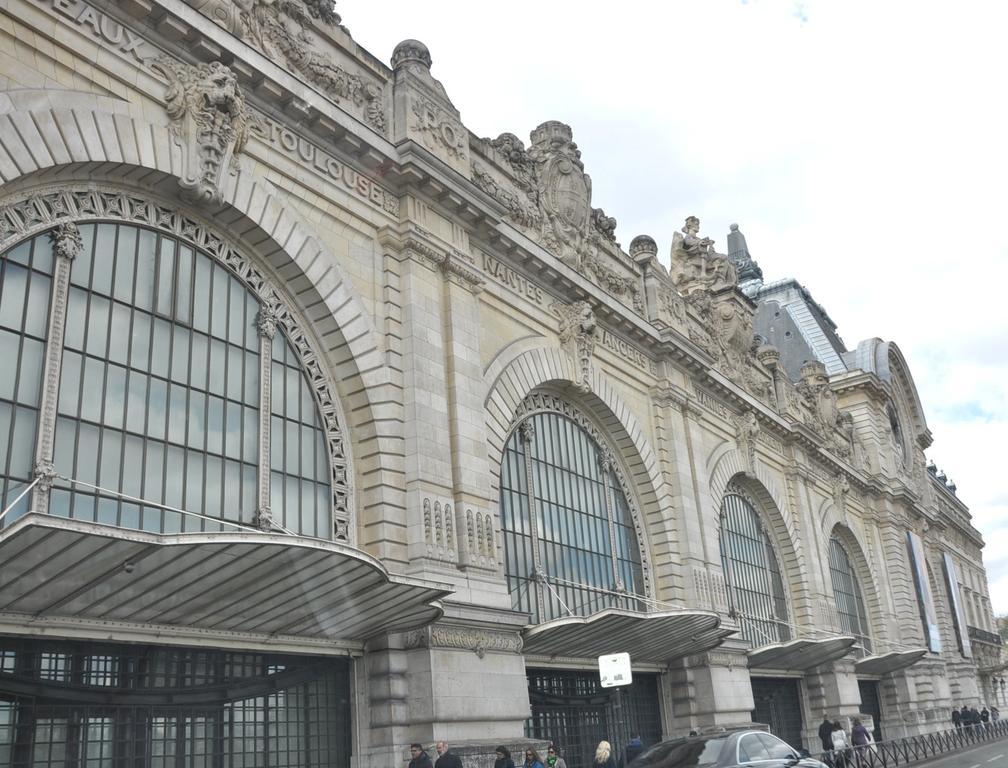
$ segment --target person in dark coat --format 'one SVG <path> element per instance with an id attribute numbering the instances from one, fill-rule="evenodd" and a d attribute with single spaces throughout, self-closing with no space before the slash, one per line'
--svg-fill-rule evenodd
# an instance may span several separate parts
<path id="1" fill-rule="evenodd" d="M 603 740 L 599 744 L 596 750 L 592 768 L 616 768 L 615 760 L 612 754 L 611 744 L 607 741 Z"/>
<path id="2" fill-rule="evenodd" d="M 494 768 L 516 768 L 511 757 L 509 749 L 502 745 L 497 747 L 495 751 L 496 755 L 496 759 L 494 764 Z"/>
<path id="3" fill-rule="evenodd" d="M 975 706 L 970 709 L 970 721 L 972 725 L 977 726 L 981 725 L 981 717 L 979 712 Z"/>
<path id="4" fill-rule="evenodd" d="M 625 752 L 625 765 L 627 766 L 644 751 L 644 747 L 641 737 L 638 735 L 634 735 L 628 743 Z"/>
<path id="5" fill-rule="evenodd" d="M 960 729 L 962 724 L 962 718 L 961 714 L 959 710 L 953 707 L 952 711 L 952 715 L 951 719 L 955 728 Z"/>
<path id="6" fill-rule="evenodd" d="M 435 768 L 462 768 L 462 763 L 460 758 L 455 754 L 451 752 L 447 741 L 438 741 L 436 745 L 436 749 L 439 755 L 438 759 L 435 762 Z"/>
<path id="7" fill-rule="evenodd" d="M 818 732 L 822 745 L 823 752 L 827 752 L 833 749 L 831 735 L 833 729 L 833 725 L 828 716 L 824 715 L 823 721 L 819 727 Z"/>
<path id="8" fill-rule="evenodd" d="M 409 763 L 409 768 L 434 768 L 431 759 L 420 743 L 412 743 L 410 749 L 411 759 Z"/>

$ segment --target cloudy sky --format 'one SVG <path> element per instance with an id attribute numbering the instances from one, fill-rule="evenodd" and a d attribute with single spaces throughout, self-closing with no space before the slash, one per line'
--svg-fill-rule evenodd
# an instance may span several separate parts
<path id="1" fill-rule="evenodd" d="M 387 63 L 397 42 L 411 36 L 428 44 L 439 77 L 470 130 L 490 138 L 508 130 L 526 139 L 531 128 L 550 118 L 570 123 L 593 182 L 593 202 L 618 219 L 617 235 L 625 247 L 637 233 L 654 236 L 663 254 L 686 216 L 695 213 L 723 252 L 730 223 L 738 222 L 767 280 L 793 276 L 802 281 L 831 315 L 849 348 L 874 335 L 898 343 L 910 364 L 935 441 L 928 454 L 956 483 L 987 543 L 985 554 L 995 612 L 1008 613 L 1008 487 L 1004 465 L 1008 436 L 1008 224 L 1008 127 L 1006 95 L 1008 7 L 992 2 L 890 2 L 851 0 L 696 0 L 676 2 L 508 2 L 496 3 L 339 0 L 337 8 L 357 42 Z"/>

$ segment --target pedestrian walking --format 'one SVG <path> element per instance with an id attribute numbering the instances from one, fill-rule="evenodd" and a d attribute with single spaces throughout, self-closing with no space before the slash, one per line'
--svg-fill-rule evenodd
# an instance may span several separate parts
<path id="1" fill-rule="evenodd" d="M 831 734 L 833 729 L 832 721 L 829 719 L 828 715 L 824 714 L 824 718 L 819 727 L 818 733 L 822 744 L 822 748 L 824 752 L 829 752 L 832 748 Z"/>
<path id="2" fill-rule="evenodd" d="M 560 756 L 556 745 L 550 744 L 548 748 L 546 764 L 546 768 L 567 768 L 565 760 Z"/>
<path id="3" fill-rule="evenodd" d="M 441 740 L 436 743 L 436 750 L 439 756 L 435 762 L 434 768 L 462 768 L 461 759 L 455 753 L 451 752 L 448 742 Z"/>
<path id="4" fill-rule="evenodd" d="M 515 768 L 509 749 L 505 746 L 502 745 L 497 747 L 495 751 L 496 755 L 494 766 L 494 768 Z"/>
<path id="5" fill-rule="evenodd" d="M 430 757 L 424 749 L 422 744 L 413 742 L 410 746 L 411 759 L 409 763 L 409 768 L 434 768 Z"/>
<path id="6" fill-rule="evenodd" d="M 604 740 L 599 742 L 595 755 L 593 763 L 593 768 L 616 768 L 615 760 L 612 755 L 611 745 L 608 741 Z"/>
<path id="7" fill-rule="evenodd" d="M 628 743 L 625 752 L 625 760 L 624 765 L 627 766 L 638 756 L 644 751 L 643 743 L 639 734 L 635 734 Z"/>
<path id="8" fill-rule="evenodd" d="M 831 741 L 834 757 L 834 765 L 838 768 L 846 768 L 849 763 L 851 744 L 847 734 L 841 725 L 839 721 L 834 721 L 831 733 Z"/>
<path id="9" fill-rule="evenodd" d="M 951 715 L 952 723 L 956 729 L 961 729 L 962 723 L 962 718 L 961 714 L 959 710 L 953 707 Z"/>
<path id="10" fill-rule="evenodd" d="M 536 750 L 530 747 L 525 752 L 525 760 L 523 764 L 523 768 L 544 768 L 542 760 L 540 756 Z"/>

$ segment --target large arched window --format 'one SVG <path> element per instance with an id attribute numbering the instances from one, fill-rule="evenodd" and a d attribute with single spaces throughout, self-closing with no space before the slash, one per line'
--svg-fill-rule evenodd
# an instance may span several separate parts
<path id="1" fill-rule="evenodd" d="M 829 563 L 833 589 L 842 631 L 855 637 L 865 653 L 871 653 L 872 649 L 868 623 L 862 593 L 851 561 L 846 550 L 837 538 L 831 538 L 829 545 Z"/>
<path id="2" fill-rule="evenodd" d="M 738 489 L 730 487 L 723 500 L 721 511 L 720 544 L 723 568 L 728 582 L 732 608 L 738 614 L 742 635 L 756 647 L 791 640 L 787 603 L 781 572 L 772 542 L 752 501 Z"/>
<path id="3" fill-rule="evenodd" d="M 227 265 L 180 236 L 133 224 L 101 221 L 69 225 L 73 251 L 59 275 L 58 235 L 47 231 L 19 243 L 0 257 L 0 422 L 0 508 L 6 507 L 34 477 L 40 438 L 50 429 L 51 459 L 56 476 L 48 491 L 48 511 L 54 515 L 156 532 L 223 530 L 221 520 L 327 539 L 346 538 L 346 525 L 334 527 L 333 463 L 326 428 L 302 360 L 276 316 L 276 305 L 267 303 Z M 47 383 L 52 389 L 51 423 L 46 425 L 44 369 L 47 357 L 59 362 L 59 380 Z M 3 525 L 39 504 L 39 496 L 28 495 L 9 513 Z M 50 323 L 61 320 L 62 338 L 50 333 Z"/>
<path id="4" fill-rule="evenodd" d="M 572 614 L 586 616 L 609 607 L 643 609 L 640 598 L 645 594 L 639 546 L 628 502 L 610 453 L 599 445 L 585 428 L 564 414 L 548 412 L 535 414 L 522 421 L 507 442 L 501 467 L 500 506 L 505 552 L 505 571 L 513 609 L 529 613 L 533 624 Z"/>

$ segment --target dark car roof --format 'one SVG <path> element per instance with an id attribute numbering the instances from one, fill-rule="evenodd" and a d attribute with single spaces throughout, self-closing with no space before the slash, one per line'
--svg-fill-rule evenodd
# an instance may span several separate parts
<path id="1" fill-rule="evenodd" d="M 633 761 L 630 768 L 723 768 L 737 765 L 737 746 L 739 739 L 750 734 L 758 734 L 767 732 L 751 729 L 715 732 L 693 737 L 681 737 L 662 742 L 651 747 Z M 719 746 L 713 742 L 721 742 Z"/>

